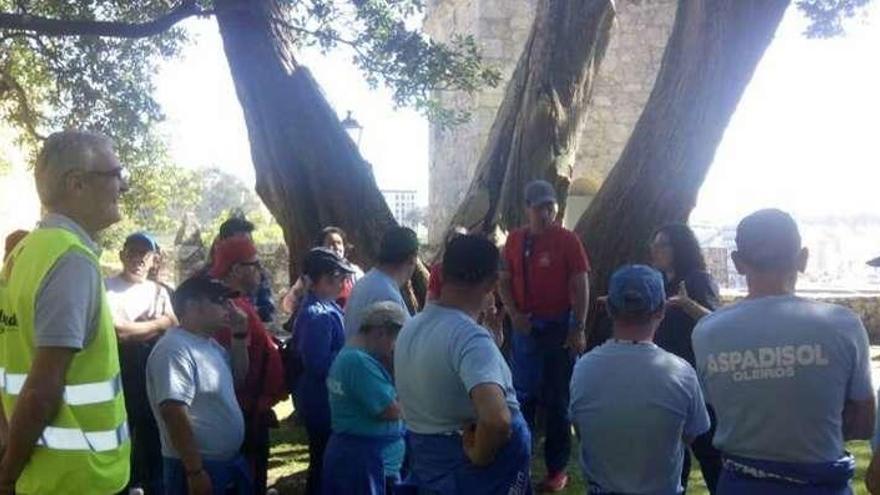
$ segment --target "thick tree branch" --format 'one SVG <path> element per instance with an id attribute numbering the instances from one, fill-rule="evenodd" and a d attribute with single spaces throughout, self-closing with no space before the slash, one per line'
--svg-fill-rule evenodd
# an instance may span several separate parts
<path id="1" fill-rule="evenodd" d="M 0 30 L 13 30 L 31 32 L 44 36 L 96 36 L 122 38 L 143 38 L 160 34 L 168 30 L 179 22 L 189 17 L 213 15 L 213 11 L 201 9 L 193 0 L 187 0 L 165 14 L 153 20 L 142 23 L 131 23 L 111 21 L 76 20 L 56 19 L 24 14 L 0 13 Z"/>
<path id="2" fill-rule="evenodd" d="M 7 91 L 11 91 L 18 107 L 18 120 L 22 124 L 29 135 L 38 140 L 44 140 L 45 136 L 38 132 L 36 127 L 38 118 L 37 114 L 28 101 L 28 96 L 26 92 L 16 79 L 12 77 L 4 71 L 0 71 L 0 99 L 2 99 Z"/>

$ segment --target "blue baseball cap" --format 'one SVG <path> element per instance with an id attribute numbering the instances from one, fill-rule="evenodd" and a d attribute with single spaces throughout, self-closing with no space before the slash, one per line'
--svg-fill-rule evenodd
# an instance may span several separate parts
<path id="1" fill-rule="evenodd" d="M 612 315 L 638 314 L 642 315 L 654 313 L 664 306 L 666 298 L 663 276 L 655 269 L 645 265 L 628 265 L 616 270 L 610 279 L 608 301 Z"/>
<path id="2" fill-rule="evenodd" d="M 525 188 L 525 196 L 526 206 L 530 207 L 534 207 L 546 204 L 554 204 L 558 203 L 555 190 L 552 184 L 544 180 L 535 180 L 528 183 Z"/>
<path id="3" fill-rule="evenodd" d="M 149 251 L 155 252 L 159 250 L 159 246 L 156 240 L 152 236 L 145 232 L 137 232 L 129 235 L 124 241 L 123 248 L 129 247 L 131 245 L 135 243 L 140 243 L 148 247 Z"/>

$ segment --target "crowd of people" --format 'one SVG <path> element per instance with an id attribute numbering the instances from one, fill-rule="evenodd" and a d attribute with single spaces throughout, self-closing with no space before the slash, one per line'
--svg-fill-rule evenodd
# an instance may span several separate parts
<path id="1" fill-rule="evenodd" d="M 651 265 L 625 265 L 614 272 L 591 317 L 595 332 L 588 352 L 589 258 L 578 237 L 556 223 L 558 208 L 553 186 L 538 179 L 524 190 L 527 225 L 510 232 L 502 246 L 482 235 L 455 229 L 443 244 L 442 260 L 432 267 L 427 306 L 414 313 L 401 295 L 419 263 L 419 241 L 412 230 L 397 226 L 385 232 L 373 267 L 366 273 L 346 259 L 347 240 L 341 228 L 326 227 L 301 263 L 301 277 L 281 299 L 291 337 L 283 343 L 266 327 L 275 315 L 270 286 L 252 238 L 253 224 L 235 216 L 224 223 L 205 266 L 173 290 L 155 278 L 160 246 L 148 232 L 128 235 L 120 252 L 121 272 L 102 281 L 97 233 L 120 220 L 119 197 L 129 188 L 110 139 L 90 132 L 64 131 L 48 137 L 33 169 L 45 215 L 35 230 L 9 236 L 0 281 L 0 494 L 266 494 L 270 429 L 280 425 L 272 407 L 290 396 L 308 439 L 307 494 L 521 494 L 562 491 L 567 487 L 573 430 L 578 438 L 580 466 L 590 494 L 674 494 L 686 492 L 692 452 L 711 494 L 850 494 L 856 461 L 845 449 L 845 440 L 871 438 L 875 430 L 875 406 L 867 332 L 857 316 L 845 308 L 796 297 L 795 285 L 809 258 L 793 218 L 780 210 L 760 210 L 738 224 L 733 262 L 749 284 L 746 299 L 723 307 L 693 232 L 685 224 L 664 225 L 648 240 Z M 534 446 L 542 446 L 546 476 L 533 487 L 530 468 Z M 869 491 L 880 494 L 880 459 L 873 459 L 866 476 Z"/>

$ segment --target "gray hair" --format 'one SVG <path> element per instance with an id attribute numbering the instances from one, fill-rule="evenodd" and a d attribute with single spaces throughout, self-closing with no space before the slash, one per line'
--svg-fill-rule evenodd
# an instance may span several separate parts
<path id="1" fill-rule="evenodd" d="M 357 330 L 361 333 L 367 333 L 370 328 L 383 328 L 395 326 L 399 328 L 406 322 L 408 315 L 400 305 L 391 301 L 380 301 L 372 304 L 362 311 L 361 327 Z"/>
<path id="2" fill-rule="evenodd" d="M 113 152 L 113 141 L 103 134 L 95 132 L 75 130 L 66 130 L 51 134 L 46 140 L 36 160 L 34 172 L 37 191 L 41 201 L 46 206 L 51 206 L 57 202 L 63 190 L 65 177 L 71 171 L 88 171 L 93 169 L 97 158 L 103 152 Z"/>

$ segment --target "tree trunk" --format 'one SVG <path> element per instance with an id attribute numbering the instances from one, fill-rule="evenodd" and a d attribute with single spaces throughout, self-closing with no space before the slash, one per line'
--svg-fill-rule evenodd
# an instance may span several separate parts
<path id="1" fill-rule="evenodd" d="M 590 99 L 594 80 L 607 45 L 614 16 L 613 3 L 609 0 L 542 0 L 538 5 L 534 23 L 517 66 L 506 88 L 506 92 L 465 198 L 451 221 L 451 226 L 462 225 L 473 231 L 492 232 L 497 226 L 506 231 L 523 223 L 523 188 L 528 181 L 541 178 L 554 184 L 561 199 L 560 219 L 564 210 L 564 201 L 570 181 L 585 109 Z"/>
<path id="2" fill-rule="evenodd" d="M 373 265 L 384 231 L 397 224 L 376 184 L 370 168 L 344 129 L 309 70 L 297 62 L 292 52 L 293 46 L 289 31 L 275 20 L 282 18 L 277 0 L 218 0 L 217 18 L 226 55 L 247 126 L 252 158 L 256 173 L 256 190 L 282 228 L 290 254 L 290 276 L 293 281 L 299 274 L 299 263 L 323 227 L 333 224 L 344 229 L 355 248 L 352 254 L 353 261 L 368 267 Z M 425 273 L 417 272 L 416 292 L 424 293 Z"/>
<path id="3" fill-rule="evenodd" d="M 592 283 L 594 296 L 605 293 L 609 276 L 614 269 L 624 263 L 647 261 L 650 237 L 657 228 L 669 222 L 686 222 L 696 202 L 698 191 L 713 160 L 716 148 L 757 65 L 776 30 L 788 5 L 789 0 L 680 0 L 674 25 L 652 93 L 621 156 L 588 209 L 577 224 L 576 231 L 589 251 L 593 262 Z"/>

